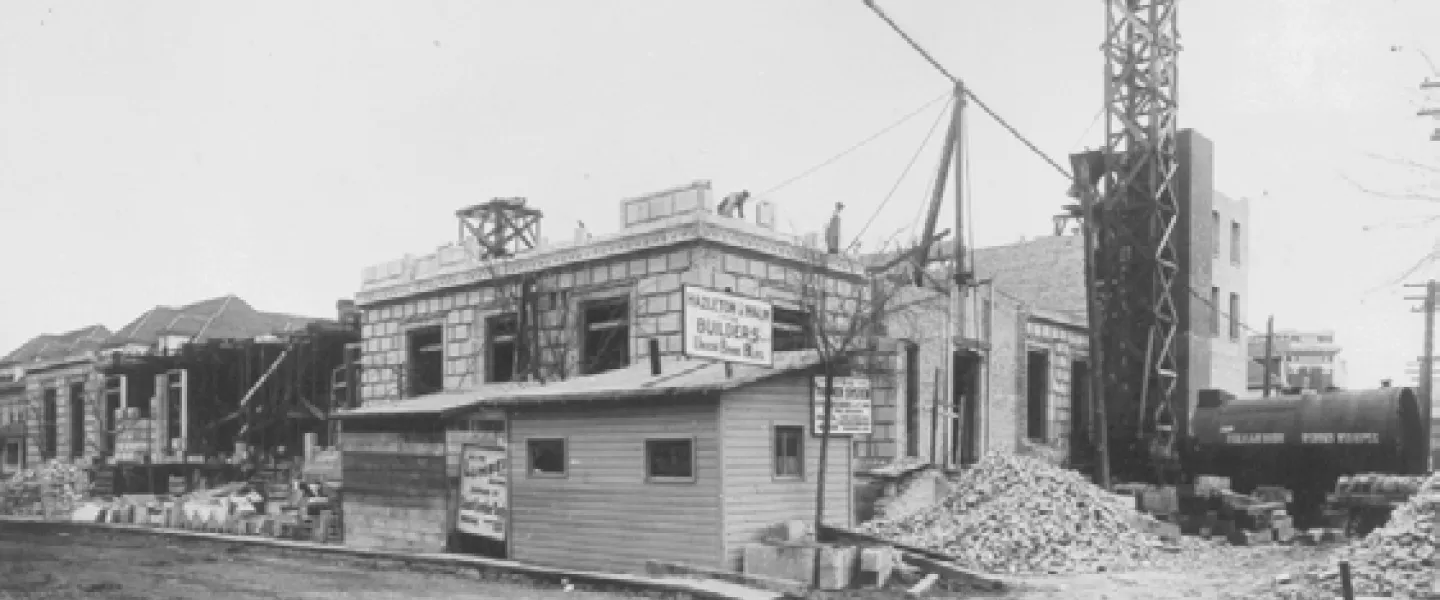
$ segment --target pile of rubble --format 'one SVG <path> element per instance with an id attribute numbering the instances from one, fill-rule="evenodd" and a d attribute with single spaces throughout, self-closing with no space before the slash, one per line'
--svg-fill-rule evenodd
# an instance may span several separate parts
<path id="1" fill-rule="evenodd" d="M 1340 594 L 1342 583 L 1337 565 L 1340 560 L 1349 561 L 1353 589 L 1358 596 L 1379 595 L 1406 597 L 1422 597 L 1440 590 L 1435 587 L 1440 543 L 1440 529 L 1436 522 L 1440 517 L 1440 496 L 1430 492 L 1415 496 L 1394 511 L 1387 524 L 1345 548 L 1337 558 L 1337 562 L 1322 570 L 1310 573 L 1307 579 L 1326 591 Z M 1440 477 L 1432 477 L 1427 487 L 1440 486 Z"/>
<path id="2" fill-rule="evenodd" d="M 89 496 L 90 483 L 87 473 L 80 467 L 52 460 L 36 468 L 23 470 L 17 473 L 8 481 L 0 483 L 0 512 L 16 514 L 68 513 Z"/>
<path id="3" fill-rule="evenodd" d="M 897 543 L 945 553 L 963 565 L 992 573 L 1064 573 L 1118 570 L 1149 565 L 1158 555 L 1163 542 L 1141 530 L 1142 517 L 1133 508 L 1134 500 L 1109 494 L 1077 474 L 1036 458 L 991 453 L 957 478 L 951 486 L 952 491 L 937 504 L 896 519 L 877 519 L 861 526 L 860 532 Z"/>

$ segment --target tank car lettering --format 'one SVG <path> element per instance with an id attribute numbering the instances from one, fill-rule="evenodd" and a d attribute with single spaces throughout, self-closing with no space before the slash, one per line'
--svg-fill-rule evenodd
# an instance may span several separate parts
<path id="1" fill-rule="evenodd" d="M 1307 433 L 1302 433 L 1302 444 L 1332 444 L 1336 442 L 1336 434 L 1325 432 L 1311 432 Z"/>
<path id="2" fill-rule="evenodd" d="M 1380 444 L 1380 437 L 1378 433 L 1337 433 L 1338 443 L 1347 444 Z"/>
<path id="3" fill-rule="evenodd" d="M 1226 443 L 1231 444 L 1284 444 L 1284 433 L 1235 433 L 1226 435 Z"/>

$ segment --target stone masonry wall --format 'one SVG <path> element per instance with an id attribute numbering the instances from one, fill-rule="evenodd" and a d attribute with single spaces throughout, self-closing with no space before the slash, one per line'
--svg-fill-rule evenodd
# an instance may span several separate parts
<path id="1" fill-rule="evenodd" d="M 794 261 L 700 243 L 683 246 L 644 250 L 609 261 L 560 266 L 537 277 L 542 365 L 548 377 L 567 378 L 577 376 L 584 302 L 620 296 L 630 299 L 630 361 L 648 359 L 648 340 L 659 340 L 662 357 L 681 354 L 681 287 L 688 284 L 723 289 L 771 301 L 780 306 L 799 308 L 806 295 L 804 285 L 812 279 L 830 287 L 833 308 L 854 310 L 844 301 L 858 292 L 852 283 L 818 275 Z M 399 396 L 407 357 L 405 332 L 416 327 L 441 325 L 445 337 L 445 389 L 465 389 L 486 382 L 486 318 L 516 311 L 520 291 L 513 279 L 366 307 L 362 311 L 362 396 L 363 400 L 391 399 Z"/>
<path id="2" fill-rule="evenodd" d="M 97 415 L 94 406 L 103 386 L 103 377 L 88 363 L 61 368 L 26 376 L 26 452 L 27 462 L 35 466 L 49 460 L 42 452 L 45 436 L 43 429 L 43 401 L 45 389 L 52 388 L 56 390 L 56 458 L 62 462 L 77 462 L 71 452 L 72 430 L 71 423 L 75 416 L 71 414 L 70 389 L 72 383 L 84 383 L 86 412 L 78 417 L 83 419 L 86 439 L 80 461 L 88 460 L 98 454 L 99 446 L 95 437 L 99 429 Z"/>
<path id="3" fill-rule="evenodd" d="M 357 548 L 437 552 L 445 551 L 448 538 L 450 485 L 446 472 L 445 441 L 442 431 L 369 432 L 347 431 L 342 440 L 342 469 L 346 488 L 343 500 L 345 544 Z"/>

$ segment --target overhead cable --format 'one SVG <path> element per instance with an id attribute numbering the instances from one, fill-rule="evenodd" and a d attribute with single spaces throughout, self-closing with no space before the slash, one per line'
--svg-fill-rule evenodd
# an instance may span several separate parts
<path id="1" fill-rule="evenodd" d="M 929 141 L 937 130 L 947 113 L 951 103 L 947 102 L 943 107 L 932 126 L 920 143 L 916 150 L 886 195 L 869 218 L 859 230 L 846 250 L 847 254 L 859 243 L 861 238 L 895 194 L 906 177 L 918 160 Z"/>
<path id="2" fill-rule="evenodd" d="M 824 168 L 900 126 L 923 112 L 937 102 L 951 96 L 948 92 L 928 101 L 920 107 L 879 131 L 835 155 L 797 175 L 788 179 L 773 187 L 760 193 L 760 195 L 766 195 L 779 190 Z"/>

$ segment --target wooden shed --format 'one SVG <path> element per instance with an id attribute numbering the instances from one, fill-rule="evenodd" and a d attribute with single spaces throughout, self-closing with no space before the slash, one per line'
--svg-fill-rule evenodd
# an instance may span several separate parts
<path id="1" fill-rule="evenodd" d="M 552 384 L 509 384 L 361 407 L 343 414 L 346 541 L 361 546 L 402 546 L 420 550 L 458 549 L 465 538 L 491 542 L 486 553 L 555 567 L 640 573 L 648 559 L 665 559 L 716 568 L 739 569 L 744 545 L 758 540 L 764 529 L 785 519 L 813 519 L 820 439 L 813 431 L 812 384 L 818 362 L 812 352 L 777 353 L 774 368 L 725 365 L 697 360 L 665 360 L 658 375 L 647 363 Z M 830 440 L 826 481 L 827 522 L 847 528 L 852 524 L 850 438 L 836 436 Z"/>

